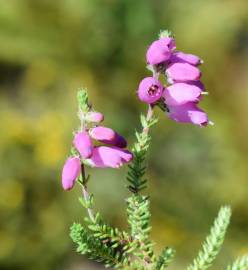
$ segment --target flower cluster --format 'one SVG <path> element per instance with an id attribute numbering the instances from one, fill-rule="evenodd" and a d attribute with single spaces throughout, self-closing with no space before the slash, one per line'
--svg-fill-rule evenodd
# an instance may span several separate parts
<path id="1" fill-rule="evenodd" d="M 166 32 L 162 32 L 159 39 L 153 42 L 148 49 L 146 55 L 146 59 L 150 69 L 153 71 L 153 77 L 146 77 L 140 82 L 138 90 L 138 96 L 141 101 L 153 105 L 157 105 L 167 112 L 169 118 L 178 122 L 187 123 L 191 123 L 202 126 L 206 126 L 209 122 L 207 114 L 197 106 L 204 93 L 204 84 L 200 81 L 201 73 L 198 67 L 203 61 L 198 56 L 184 53 L 180 51 L 176 51 L 176 44 L 174 39 Z M 168 85 L 163 86 L 159 79 L 159 74 L 164 74 Z"/>
<path id="2" fill-rule="evenodd" d="M 83 112 L 82 109 L 79 113 L 82 124 L 79 131 L 75 133 L 73 141 L 73 150 L 74 154 L 66 160 L 62 173 L 62 185 L 65 190 L 71 190 L 80 174 L 82 164 L 88 165 L 92 167 L 105 168 L 109 167 L 114 168 L 118 168 L 132 160 L 132 153 L 125 149 L 127 145 L 125 138 L 110 128 L 99 125 L 104 119 L 104 117 L 100 112 L 91 111 Z"/>

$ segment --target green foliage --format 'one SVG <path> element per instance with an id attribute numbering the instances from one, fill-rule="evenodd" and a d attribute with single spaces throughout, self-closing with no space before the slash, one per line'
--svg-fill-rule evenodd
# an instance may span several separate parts
<path id="1" fill-rule="evenodd" d="M 145 173 L 146 169 L 145 158 L 146 160 L 146 155 L 150 145 L 151 138 L 148 132 L 149 128 L 153 126 L 156 122 L 157 124 L 158 119 L 154 117 L 148 118 L 147 118 L 143 115 L 142 114 L 140 118 L 143 130 L 141 132 L 137 132 L 135 133 L 137 141 L 134 145 L 132 149 L 133 156 L 133 160 L 131 164 L 128 166 L 129 168 L 127 179 L 130 185 L 128 187 L 130 191 L 134 193 L 138 193 L 142 190 L 146 188 L 147 179 L 144 178 Z"/>
<path id="2" fill-rule="evenodd" d="M 121 266 L 126 263 L 123 258 L 121 250 L 118 250 L 118 246 L 114 247 L 110 245 L 108 241 L 104 241 L 103 239 L 95 237 L 90 230 L 87 229 L 78 223 L 74 223 L 71 227 L 71 231 L 70 235 L 73 241 L 73 242 L 77 244 L 77 252 L 88 256 L 88 258 L 98 262 L 102 262 L 107 267 L 114 267 L 117 269 L 122 269 Z"/>
<path id="3" fill-rule="evenodd" d="M 149 224 L 150 222 L 150 216 L 149 201 L 147 197 L 139 195 L 133 195 L 127 199 L 128 206 L 127 208 L 128 218 L 128 222 L 130 226 L 131 234 L 132 237 L 139 242 L 139 248 L 135 252 L 136 255 L 142 259 L 143 259 L 150 263 L 154 261 L 154 256 L 152 248 L 153 244 L 149 239 L 151 227 Z"/>
<path id="4" fill-rule="evenodd" d="M 207 237 L 204 243 L 203 242 L 202 250 L 200 250 L 197 257 L 193 262 L 193 264 L 188 267 L 187 270 L 203 270 L 209 268 L 212 264 L 217 255 L 218 254 L 223 243 L 226 231 L 229 224 L 230 219 L 231 215 L 231 211 L 230 207 L 226 206 L 221 208 L 216 219 L 215 220 L 213 225 L 211 228 L 210 233 Z"/>
<path id="5" fill-rule="evenodd" d="M 233 264 L 228 266 L 227 269 L 228 270 L 244 270 L 248 269 L 248 255 L 244 255 L 246 256 L 243 256 L 237 259 Z"/>
<path id="6" fill-rule="evenodd" d="M 173 259 L 175 255 L 175 250 L 171 248 L 167 247 L 162 251 L 162 252 L 160 256 L 159 256 L 156 264 L 156 268 L 154 269 L 158 270 L 162 270 L 166 268 Z"/>
<path id="7" fill-rule="evenodd" d="M 209 217 L 209 211 L 204 211 L 199 222 L 199 226 L 196 230 L 186 231 L 196 214 L 196 209 L 191 205 L 199 205 L 198 209 L 202 209 L 203 195 L 211 190 L 211 211 L 223 198 L 232 203 L 237 211 L 236 216 L 247 227 L 246 207 L 248 192 L 243 186 L 247 184 L 248 140 L 247 118 L 242 116 L 248 113 L 248 107 L 240 88 L 240 81 L 244 82 L 243 88 L 247 89 L 246 71 L 247 67 L 247 48 L 245 40 L 248 26 L 247 13 L 247 0 L 235 1 L 203 1 L 191 0 L 184 5 L 177 1 L 148 1 L 117 1 L 35 0 L 1 1 L 0 22 L 1 93 L 0 97 L 1 109 L 1 157 L 0 161 L 1 173 L 0 210 L 1 229 L 0 236 L 0 269 L 51 270 L 65 267 L 70 262 L 69 241 L 68 236 L 64 233 L 68 225 L 80 212 L 76 200 L 70 199 L 71 193 L 61 193 L 60 177 L 62 164 L 67 154 L 74 119 L 71 108 L 75 87 L 82 85 L 92 86 L 90 93 L 101 106 L 106 115 L 113 116 L 111 120 L 114 126 L 123 131 L 127 137 L 132 138 L 131 130 L 127 128 L 127 123 L 132 127 L 138 107 L 134 92 L 137 80 L 145 61 L 141 60 L 148 45 L 156 36 L 155 31 L 165 24 L 176 30 L 178 41 L 178 49 L 185 49 L 185 52 L 193 52 L 193 47 L 212 67 L 206 68 L 203 81 L 208 85 L 209 79 L 215 89 L 210 89 L 218 98 L 218 107 L 213 98 L 205 104 L 212 117 L 219 123 L 217 129 L 204 130 L 190 127 L 179 127 L 171 121 L 164 120 L 158 128 L 156 138 L 153 142 L 154 152 L 161 156 L 166 148 L 167 162 L 156 160 L 156 166 L 150 166 L 151 174 L 157 176 L 156 182 L 160 189 L 167 190 L 165 199 L 157 190 L 157 185 L 150 185 L 153 201 L 158 207 L 154 208 L 153 224 L 158 228 L 152 233 L 161 245 L 163 230 L 159 211 L 163 210 L 162 218 L 173 215 L 176 227 L 181 227 L 180 234 L 175 235 L 172 229 L 168 231 L 167 237 L 182 245 L 181 253 L 184 261 L 187 248 L 180 235 L 191 238 L 190 247 L 194 246 L 197 239 L 196 235 L 202 232 L 201 224 L 205 224 Z M 114 195 L 111 201 L 114 205 L 123 192 L 115 177 L 118 172 L 109 171 L 101 175 L 92 185 L 99 192 L 98 203 L 104 211 L 106 219 L 114 217 L 123 227 L 125 222 L 118 207 L 113 207 L 113 211 L 109 211 L 109 203 L 105 203 L 106 199 L 113 194 L 113 189 L 106 189 L 105 182 L 115 187 Z M 235 253 L 241 238 L 247 237 L 247 231 L 236 222 L 232 225 L 240 236 L 229 239 L 231 256 Z M 234 77 L 229 75 L 231 71 L 229 63 L 242 72 L 236 72 Z M 182 187 L 182 182 L 176 179 L 187 179 L 188 193 Z M 217 76 L 213 76 L 215 69 L 225 76 L 224 80 Z M 225 108 L 230 108 L 230 101 L 233 113 L 222 113 Z M 227 89 L 228 94 L 223 95 L 223 89 Z M 230 132 L 230 127 L 235 127 L 235 132 Z M 57 229 L 51 231 L 51 224 Z M 104 98 L 103 102 L 99 102 L 99 97 Z M 82 265 L 82 269 L 92 268 Z M 176 202 L 175 197 L 181 197 Z"/>

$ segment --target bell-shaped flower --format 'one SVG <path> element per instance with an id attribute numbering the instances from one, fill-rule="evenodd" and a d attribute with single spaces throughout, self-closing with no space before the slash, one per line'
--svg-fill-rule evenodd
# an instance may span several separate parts
<path id="1" fill-rule="evenodd" d="M 80 173 L 81 167 L 81 163 L 79 158 L 77 157 L 69 157 L 66 161 L 63 168 L 62 173 L 62 186 L 64 190 L 68 190 L 72 189 Z"/>
<path id="2" fill-rule="evenodd" d="M 100 142 L 111 145 L 116 146 L 121 148 L 125 148 L 127 145 L 125 138 L 110 128 L 102 126 L 98 126 L 91 129 L 90 129 L 89 133 L 92 138 L 99 141 Z"/>
<path id="3" fill-rule="evenodd" d="M 127 151 L 129 150 L 124 150 L 120 148 L 116 147 L 100 146 L 98 146 L 94 148 L 92 157 L 86 161 L 93 167 L 106 168 L 106 167 L 117 168 L 121 167 L 122 165 L 131 161 L 133 157 L 131 152 Z"/>
<path id="4" fill-rule="evenodd" d="M 187 63 L 195 66 L 199 65 L 203 62 L 198 56 L 191 54 L 187 54 L 180 51 L 178 51 L 173 53 L 170 59 L 170 62 L 174 63 L 178 62 Z"/>
<path id="5" fill-rule="evenodd" d="M 162 95 L 163 91 L 163 85 L 156 79 L 152 77 L 145 77 L 140 83 L 138 89 L 138 96 L 140 100 L 146 103 L 150 104 L 154 103 L 160 99 Z"/>
<path id="6" fill-rule="evenodd" d="M 166 38 L 162 38 L 155 41 L 151 44 L 147 51 L 146 56 L 147 63 L 151 65 L 156 65 L 166 61 L 171 57 L 171 51 L 175 49 L 175 41 L 174 39 L 169 37 L 164 37 Z"/>
<path id="7" fill-rule="evenodd" d="M 74 138 L 73 143 L 75 147 L 84 159 L 91 157 L 93 150 L 93 145 L 90 137 L 87 131 L 83 131 L 75 134 Z"/>
<path id="8" fill-rule="evenodd" d="M 176 83 L 167 87 L 164 92 L 163 95 L 166 104 L 169 105 L 176 106 L 184 104 L 190 102 L 199 102 L 201 97 L 202 90 L 199 87 L 185 83 Z"/>
<path id="9" fill-rule="evenodd" d="M 201 74 L 200 70 L 196 67 L 187 63 L 171 63 L 166 70 L 166 73 L 170 81 L 177 82 L 195 81 L 200 79 L 201 75 Z"/>
<path id="10" fill-rule="evenodd" d="M 209 122 L 207 114 L 202 110 L 198 108 L 196 104 L 192 102 L 191 102 L 178 106 L 167 106 L 169 110 L 168 114 L 169 118 L 175 121 L 183 123 L 192 123 L 196 125 L 202 126 L 206 126 Z"/>

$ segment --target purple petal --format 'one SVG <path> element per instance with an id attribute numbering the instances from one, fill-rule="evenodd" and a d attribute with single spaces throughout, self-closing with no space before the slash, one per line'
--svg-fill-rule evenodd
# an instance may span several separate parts
<path id="1" fill-rule="evenodd" d="M 190 102 L 198 102 L 200 99 L 202 90 L 196 86 L 185 83 L 175 83 L 165 89 L 163 96 L 165 99 L 165 104 L 175 106 L 184 104 Z"/>
<path id="2" fill-rule="evenodd" d="M 187 54 L 180 51 L 173 53 L 170 59 L 171 62 L 175 63 L 177 62 L 188 63 L 192 65 L 196 66 L 202 63 L 202 61 L 198 56 L 191 54 Z"/>
<path id="3" fill-rule="evenodd" d="M 111 129 L 106 127 L 101 126 L 97 126 L 99 127 L 92 128 L 89 133 L 92 138 L 97 140 L 103 143 L 115 146 L 122 148 L 124 148 L 127 146 L 127 142 L 124 137 L 118 134 L 118 133 Z"/>
<path id="4" fill-rule="evenodd" d="M 147 63 L 153 65 L 155 65 L 166 61 L 170 58 L 171 54 L 171 50 L 175 49 L 175 43 L 174 39 L 167 37 L 166 38 L 162 38 L 153 42 L 148 49 L 146 55 Z"/>
<path id="5" fill-rule="evenodd" d="M 203 83 L 199 80 L 195 81 L 187 81 L 187 84 L 190 84 L 196 86 L 202 90 L 203 92 L 205 89 L 205 87 Z"/>
<path id="6" fill-rule="evenodd" d="M 145 77 L 140 83 L 138 89 L 138 96 L 141 101 L 149 104 L 153 103 L 160 99 L 162 95 L 163 91 L 163 85 L 156 79 L 152 77 Z"/>
<path id="7" fill-rule="evenodd" d="M 116 132 L 110 128 L 109 128 L 102 126 L 98 126 L 91 129 L 90 129 L 89 133 L 92 138 L 101 142 L 106 142 L 115 140 L 116 136 Z"/>
<path id="8" fill-rule="evenodd" d="M 172 120 L 183 123 L 192 123 L 196 125 L 205 126 L 208 124 L 208 118 L 206 113 L 202 110 L 197 107 L 195 103 L 191 102 L 178 106 L 167 106 L 169 107 L 169 111 L 168 115 Z"/>
<path id="9" fill-rule="evenodd" d="M 191 81 L 195 81 L 200 79 L 201 75 L 201 73 L 199 69 L 187 63 L 174 63 L 170 65 L 169 66 L 166 70 L 167 75 L 169 78 L 171 80 L 179 82 Z"/>
<path id="10" fill-rule="evenodd" d="M 116 147 L 99 146 L 94 148 L 92 157 L 88 160 L 91 165 L 91 166 L 95 167 L 104 168 L 109 167 L 114 168 L 118 168 L 124 164 L 130 162 L 132 159 L 132 153 L 126 150 L 121 149 L 117 147 Z"/>

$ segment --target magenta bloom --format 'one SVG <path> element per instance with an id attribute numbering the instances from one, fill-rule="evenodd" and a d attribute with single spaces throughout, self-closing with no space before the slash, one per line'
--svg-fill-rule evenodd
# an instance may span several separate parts
<path id="1" fill-rule="evenodd" d="M 207 115 L 203 110 L 199 109 L 195 103 L 191 102 L 178 106 L 168 106 L 169 110 L 168 115 L 172 120 L 183 123 L 192 123 L 196 125 L 205 126 L 208 124 L 208 119 Z"/>
<path id="2" fill-rule="evenodd" d="M 95 127 L 90 130 L 90 136 L 94 139 L 99 141 L 100 142 L 111 145 L 116 146 L 121 148 L 125 148 L 127 145 L 127 143 L 124 137 L 120 135 L 116 132 L 110 128 L 105 127 L 101 126 L 97 126 L 99 127 Z"/>
<path id="3" fill-rule="evenodd" d="M 103 114 L 99 112 L 91 111 L 90 113 L 89 111 L 86 115 L 86 121 L 88 122 L 99 123 L 103 121 L 104 120 L 104 116 Z"/>
<path id="4" fill-rule="evenodd" d="M 152 77 L 146 77 L 140 82 L 138 90 L 138 96 L 140 100 L 146 103 L 150 104 L 154 103 L 160 99 L 162 95 L 163 91 L 163 85 L 156 79 Z"/>
<path id="5" fill-rule="evenodd" d="M 170 65 L 169 66 L 166 70 L 167 76 L 168 76 L 170 80 L 180 82 L 191 81 L 195 81 L 200 79 L 201 75 L 201 73 L 199 69 L 194 66 L 187 63 L 174 63 Z"/>
<path id="6" fill-rule="evenodd" d="M 127 147 L 127 143 L 126 139 L 122 136 L 118 134 L 116 134 L 116 137 L 112 144 L 113 145 L 120 148 L 125 148 Z M 110 142 L 109 144 L 111 144 Z"/>
<path id="7" fill-rule="evenodd" d="M 175 106 L 181 105 L 190 102 L 199 102 L 201 95 L 202 90 L 199 87 L 185 83 L 175 83 L 165 89 L 163 96 L 165 99 L 165 103 L 170 106 L 170 105 Z"/>
<path id="8" fill-rule="evenodd" d="M 168 60 L 171 56 L 171 52 L 174 48 L 175 49 L 175 40 L 169 37 L 165 37 L 155 41 L 151 44 L 147 51 L 146 58 L 148 64 L 155 65 L 159 64 Z"/>
<path id="9" fill-rule="evenodd" d="M 78 133 L 77 133 L 74 138 L 73 143 L 75 147 L 79 152 L 84 159 L 91 157 L 93 150 L 93 145 L 90 137 L 88 133 L 89 132 L 83 131 Z"/>
<path id="10" fill-rule="evenodd" d="M 179 62 L 185 63 L 183 62 L 185 62 L 192 65 L 196 66 L 202 63 L 202 61 L 198 56 L 191 54 L 187 54 L 180 51 L 176 52 L 174 52 L 171 57 L 170 60 L 170 61 L 174 63 Z"/>
<path id="11" fill-rule="evenodd" d="M 79 176 L 81 168 L 81 163 L 79 158 L 77 157 L 71 157 L 67 159 L 64 165 L 62 172 L 62 185 L 64 190 L 68 190 L 72 189 L 78 176 Z"/>
<path id="12" fill-rule="evenodd" d="M 98 126 L 93 128 L 89 131 L 90 136 L 94 139 L 102 142 L 103 141 L 113 141 L 115 139 L 116 135 L 115 131 L 110 128 L 109 128 L 102 126 Z"/>
<path id="13" fill-rule="evenodd" d="M 131 161 L 133 157 L 131 152 L 127 151 L 129 150 L 124 150 L 117 147 L 98 146 L 94 148 L 92 157 L 88 160 L 92 167 L 107 168 L 105 167 L 118 168 L 122 166 L 122 165 Z"/>

